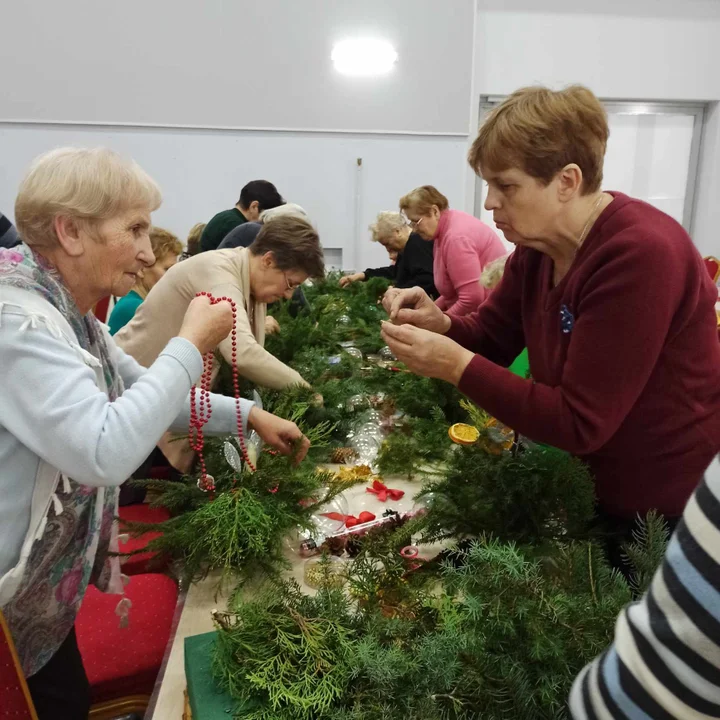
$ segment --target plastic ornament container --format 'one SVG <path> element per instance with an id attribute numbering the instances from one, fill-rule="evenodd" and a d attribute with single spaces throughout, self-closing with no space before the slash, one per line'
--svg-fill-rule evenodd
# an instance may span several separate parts
<path id="1" fill-rule="evenodd" d="M 310 557 L 320 552 L 320 548 L 327 538 L 344 529 L 344 520 L 339 520 L 327 517 L 327 513 L 335 513 L 346 517 L 349 513 L 347 500 L 342 494 L 336 496 L 322 506 L 310 517 L 310 528 L 300 528 L 286 537 L 286 544 L 293 553 L 301 557 Z M 322 489 L 319 494 L 323 496 L 328 490 Z"/>

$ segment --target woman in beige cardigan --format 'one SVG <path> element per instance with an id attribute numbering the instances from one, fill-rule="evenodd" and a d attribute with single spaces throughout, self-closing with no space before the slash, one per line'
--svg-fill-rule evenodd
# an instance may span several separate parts
<path id="1" fill-rule="evenodd" d="M 318 278 L 324 275 L 323 255 L 318 235 L 308 222 L 297 217 L 285 216 L 265 225 L 250 248 L 236 248 L 199 254 L 173 266 L 153 288 L 131 321 L 114 336 L 115 342 L 144 367 L 151 366 L 169 340 L 177 334 L 188 305 L 199 292 L 208 292 L 217 297 L 224 296 L 234 300 L 237 309 L 236 326 L 237 342 L 236 361 L 240 375 L 256 384 L 273 389 L 279 389 L 298 384 L 307 384 L 300 374 L 280 361 L 264 349 L 266 310 L 267 304 L 283 298 L 290 298 L 294 290 L 309 277 Z M 184 443 L 176 442 L 168 443 L 166 438 L 160 445 L 167 458 L 178 470 L 186 472 L 192 461 L 192 454 Z M 227 363 L 232 363 L 232 342 L 229 336 L 216 348 Z"/>

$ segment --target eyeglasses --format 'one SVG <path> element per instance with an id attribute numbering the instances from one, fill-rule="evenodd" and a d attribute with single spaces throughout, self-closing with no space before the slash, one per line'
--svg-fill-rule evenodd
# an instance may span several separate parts
<path id="1" fill-rule="evenodd" d="M 417 220 L 412 220 L 408 219 L 408 221 L 410 228 L 414 230 L 418 228 L 420 224 L 424 219 L 424 216 L 422 216 Z"/>
<path id="2" fill-rule="evenodd" d="M 293 291 L 298 288 L 301 284 L 300 282 L 295 283 L 291 283 L 289 280 L 287 275 L 285 271 L 282 271 L 283 276 L 285 280 L 287 290 L 293 290 Z"/>

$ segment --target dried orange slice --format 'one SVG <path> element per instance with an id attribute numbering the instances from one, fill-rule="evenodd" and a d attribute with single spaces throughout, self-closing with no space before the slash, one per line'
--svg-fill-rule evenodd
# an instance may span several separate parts
<path id="1" fill-rule="evenodd" d="M 478 441 L 480 434 L 476 427 L 463 423 L 456 423 L 449 428 L 448 433 L 451 440 L 458 444 L 467 445 L 471 445 Z"/>

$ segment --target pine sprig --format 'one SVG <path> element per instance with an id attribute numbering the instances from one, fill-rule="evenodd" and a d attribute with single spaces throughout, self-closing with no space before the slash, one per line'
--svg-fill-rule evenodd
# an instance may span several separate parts
<path id="1" fill-rule="evenodd" d="M 368 588 L 373 595 L 351 606 L 341 592 L 322 588 L 314 598 L 303 596 L 294 582 L 275 584 L 255 601 L 234 600 L 230 614 L 219 623 L 219 641 L 213 664 L 217 678 L 247 710 L 239 716 L 283 720 L 340 720 L 378 718 L 385 720 L 460 718 L 544 720 L 566 717 L 566 697 L 576 673 L 610 640 L 615 614 L 629 599 L 629 590 L 616 573 L 610 573 L 598 549 L 586 542 L 556 546 L 555 572 L 547 574 L 544 561 L 531 559 L 517 546 L 494 539 L 481 539 L 464 552 L 463 563 L 446 563 L 433 587 L 432 577 L 417 575 L 414 589 L 402 589 L 403 574 L 396 568 L 396 551 L 380 556 L 362 553 L 348 571 L 354 587 Z"/>
<path id="2" fill-rule="evenodd" d="M 432 499 L 427 517 L 427 536 L 431 539 L 454 537 L 476 537 L 487 533 L 502 539 L 522 543 L 539 543 L 548 538 L 587 537 L 589 524 L 594 515 L 594 488 L 588 469 L 582 462 L 553 449 L 534 446 L 516 454 L 491 455 L 478 446 L 463 447 L 457 446 L 451 455 L 444 478 L 426 484 L 421 494 Z"/>
<path id="3" fill-rule="evenodd" d="M 638 520 L 638 527 L 633 533 L 633 541 L 623 547 L 624 556 L 633 568 L 630 583 L 632 589 L 637 596 L 642 594 L 648 589 L 657 568 L 663 560 L 670 536 L 670 532 L 663 518 L 653 510 L 648 513 L 646 517 Z"/>

